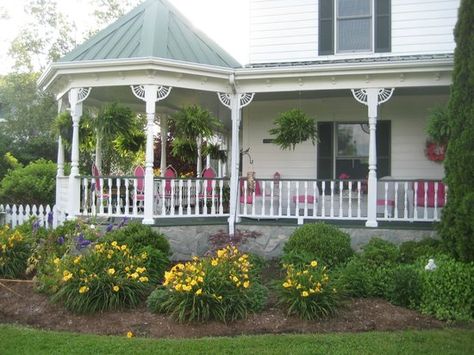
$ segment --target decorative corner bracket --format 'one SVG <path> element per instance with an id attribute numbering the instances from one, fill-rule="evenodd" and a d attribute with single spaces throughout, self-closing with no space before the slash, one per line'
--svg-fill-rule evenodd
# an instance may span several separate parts
<path id="1" fill-rule="evenodd" d="M 252 101 L 254 97 L 255 93 L 243 93 L 239 94 L 239 109 L 244 107 L 250 104 Z M 231 95 L 227 93 L 222 93 L 218 92 L 217 95 L 221 103 L 228 108 L 231 108 Z"/>
<path id="2" fill-rule="evenodd" d="M 76 105 L 86 100 L 90 93 L 92 88 L 88 87 L 90 88 L 74 88 L 70 90 L 68 96 L 71 106 Z"/>
<path id="3" fill-rule="evenodd" d="M 379 88 L 381 89 L 376 89 L 374 90 L 378 90 L 377 97 L 378 98 L 377 103 L 378 105 L 382 104 L 386 102 L 390 99 L 393 94 L 394 90 L 394 88 L 389 89 L 385 88 Z M 351 89 L 351 91 L 355 99 L 359 102 L 367 106 L 368 104 L 368 90 L 371 90 L 369 89 Z"/>
<path id="4" fill-rule="evenodd" d="M 172 87 L 162 86 L 156 86 L 156 90 L 154 99 L 156 103 L 157 102 L 163 100 L 170 94 Z M 141 100 L 146 101 L 146 92 L 145 85 L 131 85 L 131 88 L 133 93 L 137 98 Z"/>

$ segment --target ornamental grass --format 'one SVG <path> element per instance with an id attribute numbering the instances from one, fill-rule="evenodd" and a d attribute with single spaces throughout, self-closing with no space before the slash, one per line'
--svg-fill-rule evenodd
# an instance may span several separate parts
<path id="1" fill-rule="evenodd" d="M 65 256 L 61 259 L 57 258 L 52 260 L 59 290 L 52 296 L 54 301 L 62 302 L 67 309 L 77 313 L 90 313 L 136 306 L 148 293 L 150 289 L 149 282 L 149 275 L 146 265 L 148 257 L 147 253 L 133 254 L 126 244 L 119 244 L 115 241 L 109 243 L 98 243 L 87 253 L 76 256 Z"/>
<path id="2" fill-rule="evenodd" d="M 24 276 L 28 258 L 30 255 L 30 247 L 27 240 L 19 230 L 11 230 L 8 225 L 0 228 L 0 278 L 7 278 L 11 279 L 20 278 Z"/>
<path id="3" fill-rule="evenodd" d="M 283 266 L 286 272 L 286 277 L 276 285 L 279 297 L 279 303 L 287 307 L 288 315 L 297 315 L 303 319 L 317 319 L 329 316 L 335 314 L 340 302 L 340 294 L 334 281 L 330 276 L 328 269 L 313 259 L 309 264 L 300 265 L 284 264 Z"/>
<path id="4" fill-rule="evenodd" d="M 201 259 L 196 257 L 191 261 L 184 263 L 178 263 L 165 273 L 165 282 L 153 292 L 148 299 L 148 307 L 155 312 L 169 314 L 179 321 L 203 321 L 214 319 L 226 322 L 246 318 L 249 312 L 255 312 L 262 309 L 266 300 L 267 290 L 252 274 L 253 266 L 249 260 L 249 256 L 240 252 L 236 247 L 228 246 L 217 251 L 215 255 Z"/>

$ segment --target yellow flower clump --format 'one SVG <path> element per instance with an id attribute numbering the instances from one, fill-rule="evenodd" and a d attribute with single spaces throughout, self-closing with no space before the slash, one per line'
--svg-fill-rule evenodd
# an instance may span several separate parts
<path id="1" fill-rule="evenodd" d="M 5 227 L 0 228 L 0 251 L 4 253 L 9 249 L 14 249 L 15 246 L 20 243 L 24 241 L 24 238 L 18 230 L 12 231 L 14 232 L 10 234 L 10 227 L 7 225 L 3 226 Z"/>
<path id="2" fill-rule="evenodd" d="M 326 267 L 318 268 L 318 262 L 314 260 L 302 268 L 296 268 L 291 264 L 283 266 L 286 268 L 286 277 L 282 284 L 283 287 L 288 290 L 296 290 L 300 297 L 305 298 L 315 294 L 322 293 L 329 282 L 330 279 L 326 271 Z M 335 287 L 332 292 L 336 292 Z"/>
<path id="3" fill-rule="evenodd" d="M 201 259 L 194 257 L 191 261 L 184 263 L 179 263 L 174 266 L 167 272 L 165 272 L 165 277 L 163 285 L 173 292 L 177 292 L 193 294 L 199 296 L 205 294 L 208 289 L 208 294 L 218 300 L 222 300 L 222 296 L 214 293 L 205 286 L 209 284 L 210 280 L 206 280 L 210 273 L 229 280 L 233 287 L 246 289 L 251 286 L 249 275 L 250 263 L 246 254 L 241 254 L 237 248 L 229 246 L 217 251 L 215 257 Z M 218 270 L 217 274 L 212 269 Z"/>

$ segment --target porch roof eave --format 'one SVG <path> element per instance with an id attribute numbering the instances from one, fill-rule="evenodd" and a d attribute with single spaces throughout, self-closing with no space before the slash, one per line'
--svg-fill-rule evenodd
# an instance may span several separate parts
<path id="1" fill-rule="evenodd" d="M 449 86 L 452 82 L 451 78 L 454 62 L 452 57 L 438 59 L 410 60 L 387 62 L 328 63 L 324 64 L 267 67 L 247 68 L 235 69 L 235 78 L 242 92 L 268 92 L 342 89 L 380 87 Z"/>
<path id="2" fill-rule="evenodd" d="M 50 64 L 37 81 L 38 88 L 51 91 L 59 98 L 72 87 L 88 87 L 128 85 L 155 84 L 211 91 L 217 91 L 230 92 L 229 78 L 234 72 L 232 68 L 222 67 L 203 64 L 151 57 L 103 60 L 97 60 L 73 62 L 57 62 Z"/>

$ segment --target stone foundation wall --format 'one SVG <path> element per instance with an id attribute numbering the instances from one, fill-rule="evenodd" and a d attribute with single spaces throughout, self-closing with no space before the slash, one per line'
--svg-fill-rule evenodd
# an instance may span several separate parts
<path id="1" fill-rule="evenodd" d="M 195 226 L 153 227 L 168 237 L 171 247 L 173 260 L 188 260 L 195 256 L 202 256 L 210 249 L 208 237 L 223 230 L 227 230 L 227 225 L 198 225 Z M 261 234 L 254 239 L 249 238 L 246 243 L 242 246 L 242 250 L 254 253 L 268 259 L 279 257 L 281 254 L 283 246 L 291 234 L 298 227 L 292 226 L 239 225 L 237 229 L 257 232 Z M 428 230 L 387 229 L 355 228 L 340 228 L 351 236 L 351 240 L 352 248 L 357 251 L 373 237 L 378 237 L 392 242 L 398 244 L 411 240 L 419 240 L 430 237 L 435 238 L 437 232 Z"/>

